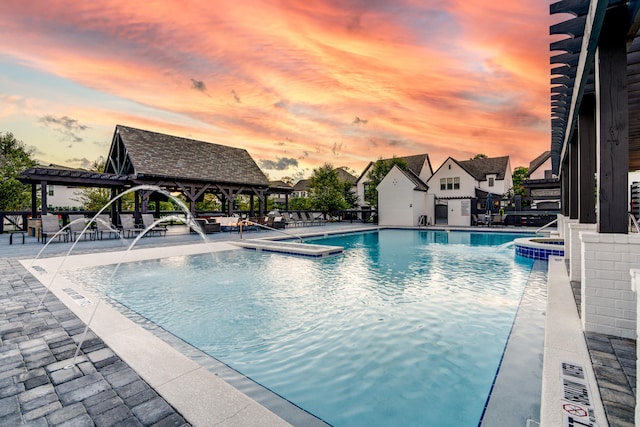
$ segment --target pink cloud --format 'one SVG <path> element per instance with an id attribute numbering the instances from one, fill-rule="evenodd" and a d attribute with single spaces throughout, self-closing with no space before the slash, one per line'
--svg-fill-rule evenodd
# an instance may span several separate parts
<path id="1" fill-rule="evenodd" d="M 8 4 L 0 18 L 6 37 L 0 38 L 0 52 L 18 62 L 94 89 L 156 109 L 184 115 L 202 124 L 200 129 L 120 112 L 103 117 L 120 116 L 136 123 L 122 123 L 180 134 L 195 133 L 202 139 L 247 148 L 256 158 L 295 157 L 307 168 L 332 160 L 360 170 L 368 161 L 380 157 L 428 152 L 436 164 L 450 155 L 465 158 L 480 152 L 493 156 L 512 154 L 512 165 L 525 164 L 549 147 L 548 5 L 530 0 L 488 2 L 481 1 L 387 2 L 328 1 L 273 3 L 258 1 L 240 2 L 160 3 L 147 7 L 133 6 L 127 1 L 103 1 L 98 6 L 91 3 L 25 2 Z M 355 116 L 367 120 L 367 124 L 353 124 Z"/>

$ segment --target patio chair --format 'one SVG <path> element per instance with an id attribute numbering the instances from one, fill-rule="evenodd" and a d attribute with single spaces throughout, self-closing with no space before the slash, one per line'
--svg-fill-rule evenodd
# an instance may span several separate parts
<path id="1" fill-rule="evenodd" d="M 48 214 L 41 217 L 41 232 L 40 232 L 42 243 L 45 244 L 48 238 L 56 235 L 61 229 L 59 221 L 57 215 L 50 215 Z M 61 233 L 57 234 L 58 240 L 64 239 L 65 242 L 68 242 L 68 233 Z"/>
<path id="2" fill-rule="evenodd" d="M 152 227 L 155 221 L 153 214 L 146 213 L 141 214 L 144 227 L 144 229 L 148 229 L 147 233 L 151 236 L 153 233 L 157 233 L 160 236 L 166 235 L 167 231 L 167 227 L 162 225 L 158 224 Z"/>
<path id="3" fill-rule="evenodd" d="M 69 237 L 71 241 L 75 241 L 78 236 L 82 233 L 85 228 L 87 224 L 84 215 L 76 214 L 69 214 L 69 220 L 70 222 L 68 227 Z M 89 236 L 90 240 L 94 240 L 95 235 L 96 231 L 88 228 L 82 235 L 86 241 Z"/>
<path id="4" fill-rule="evenodd" d="M 96 238 L 103 239 L 105 232 L 110 239 L 112 235 L 116 238 L 120 238 L 120 231 L 112 226 L 112 222 L 109 216 L 105 214 L 101 214 L 96 218 L 95 223 L 96 228 L 95 233 Z"/>
<path id="5" fill-rule="evenodd" d="M 127 238 L 134 236 L 142 232 L 144 230 L 137 227 L 135 223 L 134 218 L 132 214 L 119 214 L 121 229 L 121 233 L 122 231 L 124 237 Z"/>

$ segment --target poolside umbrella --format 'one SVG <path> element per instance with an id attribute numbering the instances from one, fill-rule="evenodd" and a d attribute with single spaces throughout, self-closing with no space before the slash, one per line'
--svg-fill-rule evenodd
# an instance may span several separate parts
<path id="1" fill-rule="evenodd" d="M 489 192 L 487 195 L 486 204 L 486 208 L 488 214 L 492 213 L 492 204 L 493 206 L 492 194 Z"/>

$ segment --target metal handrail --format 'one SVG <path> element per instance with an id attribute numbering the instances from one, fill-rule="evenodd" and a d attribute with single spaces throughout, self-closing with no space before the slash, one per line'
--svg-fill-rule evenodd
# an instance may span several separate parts
<path id="1" fill-rule="evenodd" d="M 254 225 L 270 230 L 282 233 L 289 236 L 298 239 L 301 243 L 303 240 L 303 238 L 299 236 L 282 230 L 283 229 L 278 229 L 262 224 L 260 224 L 254 221 L 248 220 L 244 219 L 246 220 L 241 220 L 238 222 L 240 238 L 242 239 L 242 228 L 243 224 L 250 225 Z"/>
<path id="2" fill-rule="evenodd" d="M 640 233 L 640 227 L 635 217 L 632 213 L 629 213 L 629 217 L 631 220 L 632 225 L 635 227 L 636 231 L 636 232 Z"/>
<path id="3" fill-rule="evenodd" d="M 536 235 L 543 230 L 548 227 L 552 225 L 558 221 L 558 218 L 556 218 L 543 226 L 537 229 L 534 234 Z"/>

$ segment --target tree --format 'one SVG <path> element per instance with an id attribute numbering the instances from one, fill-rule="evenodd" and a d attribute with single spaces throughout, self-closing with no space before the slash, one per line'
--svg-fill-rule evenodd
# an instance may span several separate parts
<path id="1" fill-rule="evenodd" d="M 480 154 L 482 153 L 478 154 L 477 154 L 472 158 L 469 160 L 485 159 L 489 157 L 485 154 Z"/>
<path id="2" fill-rule="evenodd" d="M 326 212 L 338 210 L 343 210 L 349 207 L 344 196 L 344 183 L 340 180 L 337 172 L 330 163 L 325 163 L 324 165 L 313 170 L 313 174 L 310 179 L 309 186 L 310 199 L 312 208 Z"/>
<path id="3" fill-rule="evenodd" d="M 79 198 L 74 200 L 81 202 L 83 210 L 92 211 L 98 211 L 110 202 L 111 198 L 111 192 L 109 188 L 88 187 L 82 189 L 79 193 Z M 134 209 L 134 197 L 133 192 L 121 197 L 123 210 L 130 210 Z M 99 158 L 91 163 L 90 170 L 94 172 L 102 173 L 105 168 L 106 160 L 102 157 Z"/>
<path id="4" fill-rule="evenodd" d="M 31 198 L 30 187 L 21 183 L 17 178 L 24 170 L 35 166 L 38 163 L 31 157 L 33 153 L 27 149 L 24 143 L 16 139 L 12 133 L 8 132 L 4 134 L 0 134 L 0 210 L 4 211 L 11 210 L 25 210 L 30 208 Z"/>
<path id="5" fill-rule="evenodd" d="M 515 168 L 512 175 L 513 187 L 513 195 L 526 196 L 526 189 L 522 186 L 522 182 L 527 178 L 528 168 L 519 166 Z"/>
<path id="6" fill-rule="evenodd" d="M 377 187 L 391 169 L 396 165 L 403 170 L 407 170 L 408 167 L 403 158 L 397 158 L 394 156 L 393 158 L 384 160 L 380 159 L 376 161 L 367 176 L 369 180 L 367 187 L 365 189 L 365 200 L 368 204 L 377 208 L 378 204 L 378 196 Z"/>

